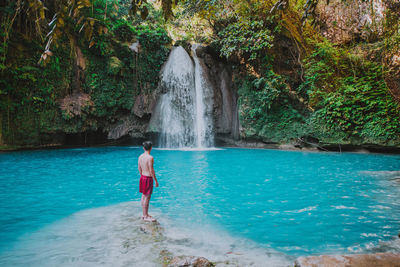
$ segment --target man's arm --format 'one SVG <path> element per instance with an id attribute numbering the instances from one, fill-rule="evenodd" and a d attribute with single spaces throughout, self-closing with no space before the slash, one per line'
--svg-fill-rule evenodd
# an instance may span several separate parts
<path id="1" fill-rule="evenodd" d="M 140 163 L 140 158 L 139 156 L 138 163 L 138 169 L 141 176 L 142 174 L 142 169 Z"/>
<path id="2" fill-rule="evenodd" d="M 151 174 L 154 179 L 156 183 L 156 187 L 160 186 L 159 185 L 155 174 L 154 165 L 154 159 L 155 158 L 151 157 L 150 164 L 150 168 Z"/>

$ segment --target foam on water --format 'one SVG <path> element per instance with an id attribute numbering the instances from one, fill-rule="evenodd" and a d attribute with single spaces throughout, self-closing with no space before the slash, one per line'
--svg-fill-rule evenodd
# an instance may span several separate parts
<path id="1" fill-rule="evenodd" d="M 234 238 L 221 231 L 203 226 L 192 229 L 180 227 L 156 210 L 153 215 L 157 217 L 160 225 L 144 222 L 140 218 L 141 209 L 138 202 L 126 202 L 117 205 L 81 211 L 31 234 L 24 235 L 15 248 L 0 255 L 0 266 L 99 266 L 160 266 L 163 262 L 163 256 L 167 254 L 171 257 L 184 255 L 189 256 L 202 256 L 216 263 L 216 266 L 289 266 L 293 258 L 277 252 L 269 248 L 262 248 L 249 240 Z"/>

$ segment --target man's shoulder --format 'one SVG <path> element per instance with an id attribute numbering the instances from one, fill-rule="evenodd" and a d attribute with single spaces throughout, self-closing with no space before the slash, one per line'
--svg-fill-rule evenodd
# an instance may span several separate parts
<path id="1" fill-rule="evenodd" d="M 143 153 L 143 154 L 140 155 L 139 158 L 144 158 L 146 160 L 153 159 L 153 156 L 148 154 Z"/>

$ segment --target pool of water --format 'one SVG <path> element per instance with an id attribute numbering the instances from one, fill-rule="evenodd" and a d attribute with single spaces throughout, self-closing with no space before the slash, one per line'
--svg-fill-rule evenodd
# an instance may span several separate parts
<path id="1" fill-rule="evenodd" d="M 223 261 L 228 257 L 244 265 L 257 265 L 256 257 L 266 256 L 271 266 L 285 266 L 299 255 L 330 254 L 395 250 L 399 247 L 394 238 L 400 230 L 400 184 L 396 178 L 400 175 L 400 155 L 320 153 L 248 149 L 227 149 L 200 151 L 152 150 L 160 187 L 155 189 L 152 197 L 150 210 L 158 217 L 164 233 L 162 246 L 172 251 L 180 251 Z M 156 249 L 152 246 L 146 251 L 124 252 L 125 244 L 137 239 L 140 233 L 132 230 L 133 225 L 141 225 L 138 186 L 137 158 L 142 152 L 142 148 L 130 147 L 106 147 L 98 148 L 0 153 L 0 266 L 45 266 L 45 262 L 65 266 L 110 266 L 117 261 L 120 267 L 126 263 L 150 259 L 138 257 Z M 129 246 L 136 249 L 147 247 L 137 244 Z M 147 266 L 156 265 L 157 259 L 152 259 Z"/>

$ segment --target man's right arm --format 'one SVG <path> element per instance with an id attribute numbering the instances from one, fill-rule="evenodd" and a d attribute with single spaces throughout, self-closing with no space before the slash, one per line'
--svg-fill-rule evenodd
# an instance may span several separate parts
<path id="1" fill-rule="evenodd" d="M 142 174 L 142 169 L 140 163 L 140 158 L 139 156 L 138 163 L 138 169 L 141 176 Z"/>

